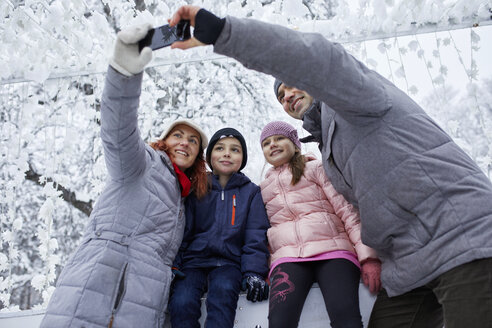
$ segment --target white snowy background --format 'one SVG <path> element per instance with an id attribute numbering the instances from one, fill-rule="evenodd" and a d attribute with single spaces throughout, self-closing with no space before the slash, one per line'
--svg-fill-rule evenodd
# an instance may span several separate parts
<path id="1" fill-rule="evenodd" d="M 492 172 L 492 34 L 491 15 L 492 1 L 404 0 L 305 0 L 179 1 L 145 0 L 0 0 L 0 311 L 43 308 L 48 301 L 61 268 L 78 243 L 91 210 L 104 184 L 106 174 L 99 133 L 100 101 L 105 73 L 117 30 L 129 25 L 150 21 L 155 26 L 164 24 L 174 11 L 185 2 L 205 7 L 220 16 L 229 15 L 253 18 L 305 31 L 316 31 L 335 41 L 343 43 L 352 54 L 393 82 L 423 106 L 428 112 L 480 166 L 490 179 Z M 154 59 L 145 71 L 139 120 L 143 138 L 149 141 L 174 119 L 181 117 L 194 118 L 210 135 L 219 128 L 231 126 L 241 131 L 247 139 L 249 162 L 244 172 L 259 184 L 266 167 L 258 141 L 262 127 L 271 120 L 285 120 L 297 126 L 302 137 L 306 135 L 299 122 L 292 121 L 283 113 L 272 92 L 273 78 L 246 69 L 233 60 L 213 54 L 211 47 L 185 51 L 165 49 L 154 52 Z M 303 150 L 317 153 L 316 147 L 312 146 Z"/>

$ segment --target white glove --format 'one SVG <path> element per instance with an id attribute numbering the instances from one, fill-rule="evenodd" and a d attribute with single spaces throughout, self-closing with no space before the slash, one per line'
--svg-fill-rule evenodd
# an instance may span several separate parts
<path id="1" fill-rule="evenodd" d="M 140 73 L 150 61 L 152 58 L 152 49 L 149 47 L 144 47 L 140 53 L 138 47 L 138 42 L 145 37 L 148 31 L 152 28 L 152 24 L 146 23 L 147 24 L 129 27 L 118 32 L 113 55 L 110 60 L 109 64 L 117 71 L 127 76 L 131 76 Z"/>

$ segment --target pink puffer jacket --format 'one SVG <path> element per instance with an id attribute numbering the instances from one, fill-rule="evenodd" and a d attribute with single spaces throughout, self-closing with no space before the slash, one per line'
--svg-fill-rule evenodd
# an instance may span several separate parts
<path id="1" fill-rule="evenodd" d="M 360 262 L 368 258 L 377 258 L 376 251 L 361 243 L 360 224 L 358 212 L 343 196 L 336 191 L 326 176 L 320 160 L 307 160 L 303 178 L 294 186 L 291 185 L 292 174 L 287 163 L 277 168 L 272 168 L 267 172 L 265 180 L 261 183 L 262 196 L 271 225 L 267 232 L 272 264 L 278 258 L 289 257 L 308 257 L 335 250 L 346 250 L 356 253 Z"/>

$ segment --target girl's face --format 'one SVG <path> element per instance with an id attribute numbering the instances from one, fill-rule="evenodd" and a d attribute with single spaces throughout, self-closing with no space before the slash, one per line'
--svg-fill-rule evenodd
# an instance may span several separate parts
<path id="1" fill-rule="evenodd" d="M 179 124 L 171 130 L 171 131 L 164 140 L 168 148 L 167 152 L 172 162 L 176 164 L 180 170 L 184 171 L 193 165 L 199 152 L 201 140 L 200 135 L 196 130 L 184 124 Z"/>
<path id="2" fill-rule="evenodd" d="M 220 138 L 213 147 L 210 159 L 214 175 L 215 174 L 221 176 L 229 176 L 236 172 L 240 169 L 242 163 L 243 157 L 243 151 L 239 140 L 233 137 Z"/>
<path id="3" fill-rule="evenodd" d="M 294 144 L 291 140 L 286 137 L 282 135 L 273 135 L 263 140 L 262 144 L 262 148 L 264 156 L 267 162 L 275 167 L 280 166 L 289 162 L 296 152 L 296 148 Z"/>

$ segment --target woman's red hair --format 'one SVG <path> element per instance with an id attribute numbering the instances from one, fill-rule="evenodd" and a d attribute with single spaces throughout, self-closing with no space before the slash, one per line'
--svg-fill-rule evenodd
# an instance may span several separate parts
<path id="1" fill-rule="evenodd" d="M 192 185 L 192 189 L 195 193 L 198 199 L 202 198 L 208 191 L 208 182 L 206 170 L 206 163 L 204 157 L 204 152 L 201 145 L 197 156 L 192 166 L 184 171 L 190 180 Z M 155 149 L 163 151 L 167 153 L 168 148 L 164 138 L 155 142 L 150 143 L 150 146 Z"/>

